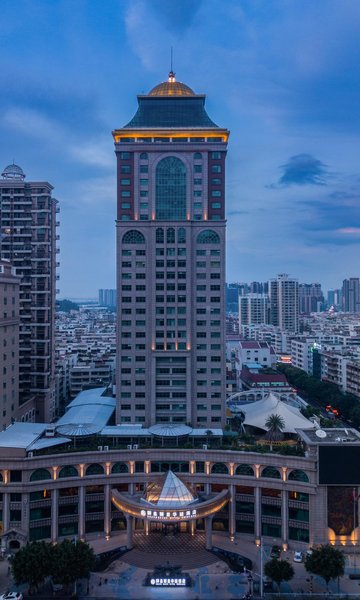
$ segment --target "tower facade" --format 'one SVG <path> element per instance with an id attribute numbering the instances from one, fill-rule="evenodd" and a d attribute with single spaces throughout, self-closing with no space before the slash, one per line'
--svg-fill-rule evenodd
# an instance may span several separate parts
<path id="1" fill-rule="evenodd" d="M 0 374 L 2 407 L 0 413 L 0 430 L 2 430 L 11 424 L 12 420 L 19 417 L 19 330 L 19 279 L 16 275 L 15 270 L 11 263 L 0 258 Z"/>
<path id="2" fill-rule="evenodd" d="M 57 202 L 52 196 L 53 187 L 47 181 L 29 182 L 25 181 L 25 175 L 20 167 L 14 164 L 5 168 L 0 179 L 0 218 L 1 236 L 0 245 L 2 258 L 9 260 L 16 270 L 16 274 L 20 277 L 19 304 L 20 329 L 19 334 L 19 409 L 25 421 L 51 421 L 55 415 L 54 358 L 55 305 L 56 291 L 56 222 Z"/>
<path id="3" fill-rule="evenodd" d="M 152 89 L 148 95 L 138 96 L 138 109 L 132 120 L 124 127 L 113 131 L 117 161 L 117 303 L 118 310 L 117 345 L 117 423 L 142 423 L 148 426 L 157 423 L 190 423 L 194 427 L 217 427 L 224 423 L 225 395 L 225 161 L 229 131 L 214 124 L 205 111 L 205 96 L 196 94 L 186 85 L 176 81 L 171 71 L 168 80 Z"/>
<path id="4" fill-rule="evenodd" d="M 269 300 L 267 295 L 263 294 L 257 294 L 248 294 L 244 296 L 239 296 L 239 325 L 264 324 L 268 322 L 268 310 Z"/>
<path id="5" fill-rule="evenodd" d="M 359 313 L 360 311 L 360 279 L 355 277 L 343 280 L 342 291 L 343 310 L 346 312 Z"/>
<path id="6" fill-rule="evenodd" d="M 293 332 L 297 332 L 299 328 L 299 285 L 298 280 L 290 277 L 286 274 L 279 274 L 276 278 L 269 281 L 270 316 L 270 323 L 278 327 L 283 330 Z"/>

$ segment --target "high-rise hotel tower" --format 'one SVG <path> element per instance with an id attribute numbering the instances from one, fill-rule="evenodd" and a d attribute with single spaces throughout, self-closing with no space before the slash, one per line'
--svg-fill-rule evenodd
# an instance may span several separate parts
<path id="1" fill-rule="evenodd" d="M 138 111 L 125 127 L 113 131 L 117 161 L 117 273 L 118 339 L 117 368 L 117 423 L 142 423 L 147 426 L 157 423 L 189 423 L 193 427 L 219 427 L 224 423 L 225 405 L 225 354 L 224 350 L 225 314 L 225 161 L 229 131 L 218 127 L 208 116 L 205 109 L 205 96 L 196 94 L 186 85 L 175 80 L 174 72 L 170 72 L 168 81 L 155 86 L 149 94 L 138 96 Z"/>

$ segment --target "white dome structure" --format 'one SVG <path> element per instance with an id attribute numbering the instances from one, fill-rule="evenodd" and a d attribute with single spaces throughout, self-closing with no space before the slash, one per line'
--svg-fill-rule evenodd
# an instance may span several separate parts
<path id="1" fill-rule="evenodd" d="M 285 424 L 283 431 L 285 433 L 296 433 L 296 429 L 315 429 L 314 423 L 302 415 L 298 409 L 284 402 L 274 393 L 270 393 L 267 397 L 251 404 L 242 406 L 241 409 L 245 416 L 244 425 L 252 426 L 267 431 L 265 424 L 269 416 L 275 414 L 281 416 Z"/>

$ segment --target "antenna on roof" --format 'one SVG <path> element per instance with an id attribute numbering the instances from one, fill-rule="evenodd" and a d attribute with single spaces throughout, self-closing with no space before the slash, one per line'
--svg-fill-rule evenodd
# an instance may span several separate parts
<path id="1" fill-rule="evenodd" d="M 171 68 L 169 74 L 168 80 L 170 83 L 174 83 L 175 81 L 175 74 L 173 70 L 173 47 L 171 46 L 170 62 L 171 62 L 170 66 Z"/>

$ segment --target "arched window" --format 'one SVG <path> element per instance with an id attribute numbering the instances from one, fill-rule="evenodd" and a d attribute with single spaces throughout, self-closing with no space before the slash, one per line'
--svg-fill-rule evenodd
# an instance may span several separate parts
<path id="1" fill-rule="evenodd" d="M 43 468 L 35 470 L 30 477 L 30 481 L 34 481 L 45 480 L 51 479 L 51 475 L 49 471 L 44 468 Z"/>
<path id="2" fill-rule="evenodd" d="M 219 236 L 215 231 L 211 230 L 205 230 L 198 234 L 197 239 L 197 243 L 202 244 L 219 244 L 220 240 Z"/>
<path id="3" fill-rule="evenodd" d="M 170 244 L 175 244 L 175 229 L 173 228 L 168 228 L 167 231 L 167 243 Z"/>
<path id="4" fill-rule="evenodd" d="M 202 154 L 198 152 L 194 153 L 194 159 L 202 159 Z"/>
<path id="5" fill-rule="evenodd" d="M 75 467 L 71 465 L 66 465 L 68 466 L 64 466 L 60 471 L 58 477 L 61 478 L 72 477 L 76 477 L 78 476 L 78 472 L 76 468 Z"/>
<path id="6" fill-rule="evenodd" d="M 156 231 L 156 243 L 164 243 L 164 229 L 160 228 L 157 228 Z"/>
<path id="7" fill-rule="evenodd" d="M 145 152 L 144 152 L 140 154 L 140 159 L 143 160 L 147 160 L 148 158 L 148 154 Z"/>
<path id="8" fill-rule="evenodd" d="M 102 465 L 98 464 L 92 464 L 88 466 L 86 470 L 86 476 L 95 475 L 104 474 L 104 469 Z"/>
<path id="9" fill-rule="evenodd" d="M 159 162 L 156 168 L 156 219 L 161 220 L 186 220 L 186 168 L 183 162 L 179 159 L 175 157 L 166 157 Z"/>
<path id="10" fill-rule="evenodd" d="M 252 467 L 249 465 L 245 464 L 241 464 L 237 466 L 235 473 L 237 475 L 242 475 L 254 477 L 254 472 Z"/>
<path id="11" fill-rule="evenodd" d="M 228 474 L 228 467 L 223 463 L 216 463 L 212 465 L 211 473 L 224 474 Z"/>
<path id="12" fill-rule="evenodd" d="M 145 239 L 142 233 L 136 230 L 131 230 L 129 231 L 123 235 L 122 242 L 124 244 L 143 244 L 145 243 Z"/>
<path id="13" fill-rule="evenodd" d="M 281 479 L 281 476 L 279 470 L 272 466 L 268 466 L 264 468 L 261 473 L 261 477 L 264 477 L 277 479 Z"/>
<path id="14" fill-rule="evenodd" d="M 179 228 L 178 231 L 178 243 L 186 243 L 186 232 L 185 228 Z"/>
<path id="15" fill-rule="evenodd" d="M 309 482 L 309 478 L 307 474 L 304 471 L 300 470 L 294 470 L 290 472 L 288 476 L 288 480 L 304 482 Z"/>
<path id="16" fill-rule="evenodd" d="M 127 463 L 122 462 L 118 462 L 113 465 L 111 472 L 112 474 L 123 473 L 128 473 L 129 470 L 128 467 Z"/>

